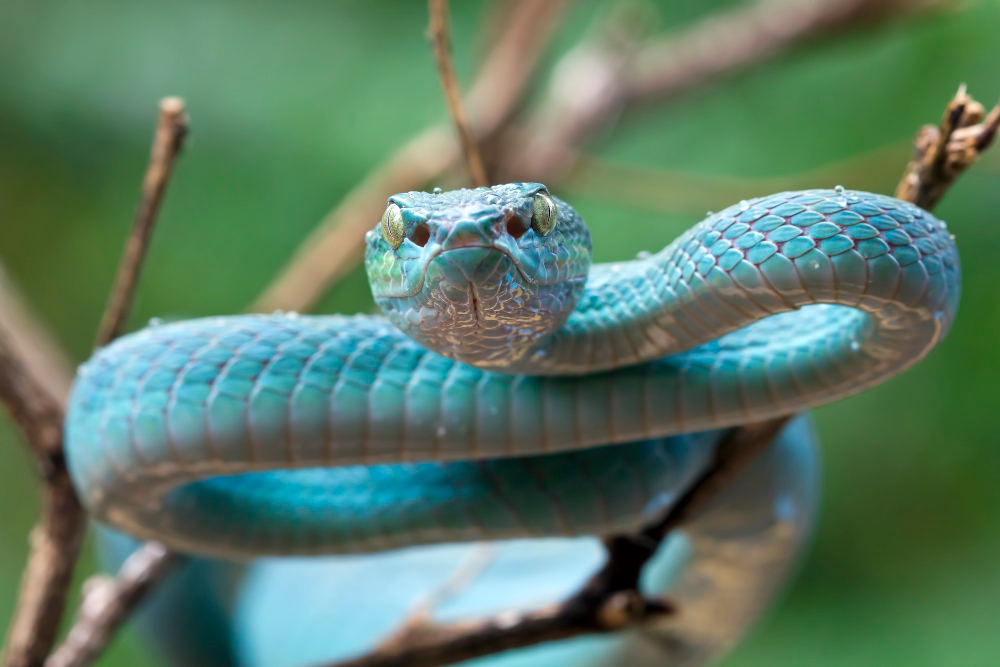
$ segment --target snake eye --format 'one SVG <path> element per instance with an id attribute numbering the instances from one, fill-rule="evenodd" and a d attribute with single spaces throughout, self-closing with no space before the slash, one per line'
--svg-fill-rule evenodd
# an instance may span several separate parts
<path id="1" fill-rule="evenodd" d="M 555 226 L 557 221 L 557 207 L 555 202 L 549 194 L 543 190 L 534 195 L 533 204 L 533 211 L 531 221 L 531 226 L 534 231 L 541 236 L 547 236 Z"/>
<path id="2" fill-rule="evenodd" d="M 403 242 L 404 238 L 404 226 L 400 209 L 398 205 L 390 202 L 381 219 L 381 230 L 382 234 L 385 239 L 393 249 L 397 249 Z"/>

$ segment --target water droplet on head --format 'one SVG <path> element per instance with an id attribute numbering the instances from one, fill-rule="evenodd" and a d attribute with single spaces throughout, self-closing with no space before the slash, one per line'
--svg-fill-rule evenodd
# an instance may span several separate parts
<path id="1" fill-rule="evenodd" d="M 443 193 L 443 189 L 439 187 L 434 187 L 432 191 L 433 194 L 441 194 Z"/>
<path id="2" fill-rule="evenodd" d="M 286 313 L 286 318 L 289 319 L 296 319 L 300 318 L 301 314 L 296 311 L 290 311 Z"/>
<path id="3" fill-rule="evenodd" d="M 706 212 L 706 217 L 710 217 L 714 215 L 714 212 L 710 210 Z"/>
<path id="4" fill-rule="evenodd" d="M 840 185 L 836 185 L 834 189 L 834 191 L 838 194 L 842 194 L 846 191 L 845 190 L 844 186 Z"/>
<path id="5" fill-rule="evenodd" d="M 637 253 L 636 259 L 643 260 L 649 259 L 653 256 L 651 252 L 646 250 L 642 250 Z"/>
<path id="6" fill-rule="evenodd" d="M 745 211 L 749 209 L 749 202 L 746 200 L 741 200 L 739 203 L 739 207 L 741 211 Z"/>
<path id="7" fill-rule="evenodd" d="M 165 322 L 160 318 L 154 317 L 149 319 L 147 326 L 154 327 L 160 326 Z"/>

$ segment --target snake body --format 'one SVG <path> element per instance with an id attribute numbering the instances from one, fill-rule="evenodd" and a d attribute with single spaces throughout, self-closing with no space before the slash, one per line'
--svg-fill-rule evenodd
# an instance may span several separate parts
<path id="1" fill-rule="evenodd" d="M 384 219 L 367 237 L 366 264 L 374 297 L 387 316 L 244 315 L 193 320 L 146 328 L 100 350 L 78 373 L 68 408 L 66 442 L 71 473 L 84 502 L 98 519 L 140 538 L 160 540 L 184 551 L 225 558 L 375 551 L 427 543 L 609 534 L 637 527 L 665 505 L 707 465 L 717 429 L 803 410 L 862 390 L 900 372 L 922 358 L 948 331 L 957 307 L 961 276 L 954 241 L 944 224 L 919 207 L 889 197 L 840 189 L 788 192 L 741 203 L 710 216 L 656 254 L 625 262 L 590 266 L 590 237 L 578 213 L 537 184 L 513 184 L 447 193 L 405 193 L 391 198 Z"/>

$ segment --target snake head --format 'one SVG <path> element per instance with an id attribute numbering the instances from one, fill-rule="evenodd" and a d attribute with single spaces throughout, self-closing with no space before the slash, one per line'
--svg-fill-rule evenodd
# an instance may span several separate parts
<path id="1" fill-rule="evenodd" d="M 529 353 L 533 343 L 561 326 L 574 308 L 582 290 L 590 264 L 591 244 L 589 233 L 581 217 L 567 204 L 551 196 L 542 184 L 518 183 L 446 192 L 407 192 L 390 197 L 381 222 L 366 235 L 365 265 L 374 298 L 392 323 L 423 345 L 449 358 L 484 367 L 501 368 Z"/>

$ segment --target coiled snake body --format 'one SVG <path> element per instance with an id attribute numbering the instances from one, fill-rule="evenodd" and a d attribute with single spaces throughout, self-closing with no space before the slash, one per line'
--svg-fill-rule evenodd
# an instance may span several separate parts
<path id="1" fill-rule="evenodd" d="M 739 204 L 711 216 L 656 254 L 626 262 L 590 266 L 590 237 L 577 212 L 536 184 L 511 184 L 473 190 L 396 195 L 367 239 L 366 265 L 374 297 L 388 317 L 249 315 L 192 320 L 143 329 L 99 351 L 79 372 L 68 409 L 66 438 L 70 469 L 83 501 L 98 519 L 137 537 L 160 540 L 183 551 L 225 558 L 377 551 L 427 543 L 609 534 L 638 527 L 685 487 L 710 458 L 716 429 L 798 411 L 857 392 L 908 368 L 946 334 L 957 307 L 961 279 L 956 248 L 944 224 L 914 205 L 879 195 L 835 189 L 784 193 Z M 726 511 L 736 517 L 767 507 L 808 521 L 812 463 L 809 431 L 801 424 L 787 431 L 771 454 L 772 489 L 754 485 Z M 592 542 L 578 541 L 563 557 L 568 588 L 593 560 Z M 437 581 L 424 564 L 421 585 L 395 584 L 410 603 Z M 684 588 L 682 559 L 674 553 L 660 585 Z M 536 553 L 551 541 L 511 542 L 499 558 Z M 694 635 L 686 638 L 708 649 L 690 654 L 701 660 L 731 640 Z M 387 554 L 377 577 L 406 568 L 406 558 Z M 358 649 L 325 643 L 316 658 Z M 748 606 L 732 624 L 732 636 L 753 616 Z M 690 596 L 711 605 L 726 597 L 700 591 Z M 782 568 L 801 540 L 796 537 L 783 546 Z M 761 540 L 762 523 L 742 536 Z M 744 577 L 767 578 L 750 564 Z M 378 617 L 393 618 L 385 601 Z M 493 589 L 492 604 L 505 599 Z"/>

